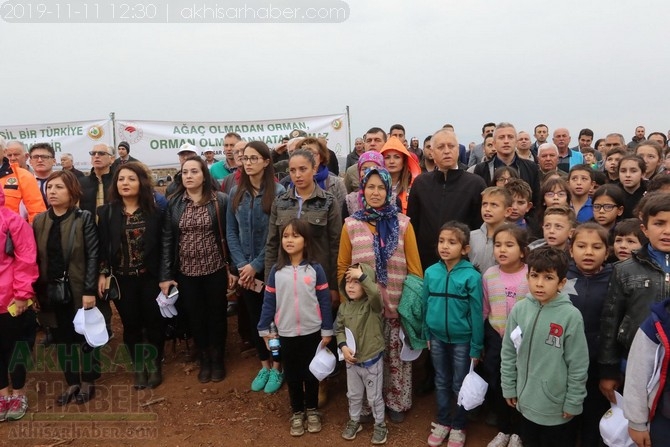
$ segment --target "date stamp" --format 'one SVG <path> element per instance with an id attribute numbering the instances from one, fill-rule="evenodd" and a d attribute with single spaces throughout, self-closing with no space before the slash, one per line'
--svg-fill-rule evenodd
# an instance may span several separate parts
<path id="1" fill-rule="evenodd" d="M 8 0 L 0 3 L 0 20 L 9 23 L 182 23 L 338 23 L 347 20 L 350 14 L 349 4 L 342 0 L 235 0 L 199 1 L 177 0 L 170 3 L 138 0 L 101 2 L 74 0 L 66 1 Z"/>

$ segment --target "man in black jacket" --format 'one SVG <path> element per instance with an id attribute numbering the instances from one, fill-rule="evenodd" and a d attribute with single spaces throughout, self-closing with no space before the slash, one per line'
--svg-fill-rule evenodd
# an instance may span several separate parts
<path id="1" fill-rule="evenodd" d="M 101 206 L 108 201 L 108 191 L 112 181 L 113 174 L 111 167 L 114 156 L 114 152 L 112 148 L 105 144 L 96 144 L 90 152 L 92 169 L 91 170 L 89 176 L 79 178 L 82 190 L 82 196 L 80 200 L 80 208 L 88 211 L 95 216 L 97 207 Z"/>
<path id="2" fill-rule="evenodd" d="M 496 126 L 494 133 L 494 145 L 496 149 L 496 155 L 489 161 L 479 163 L 474 169 L 474 173 L 482 177 L 487 185 L 490 185 L 495 169 L 505 166 L 509 166 L 515 168 L 518 173 L 520 178 L 527 182 L 531 187 L 533 192 L 533 196 L 532 200 L 534 204 L 540 204 L 540 176 L 538 167 L 535 163 L 517 156 L 515 151 L 517 139 L 517 134 L 513 125 L 509 123 L 503 122 Z"/>
<path id="3" fill-rule="evenodd" d="M 431 140 L 431 149 L 437 170 L 420 174 L 415 180 L 409 195 L 407 214 L 410 218 L 417 238 L 417 243 L 422 266 L 425 269 L 437 262 L 439 258 L 436 250 L 440 227 L 449 220 L 456 220 L 464 223 L 472 229 L 479 228 L 482 222 L 481 215 L 481 193 L 487 186 L 480 177 L 465 171 L 459 165 L 459 144 L 456 136 L 451 130 L 443 129 L 435 133 Z"/>
<path id="4" fill-rule="evenodd" d="M 125 141 L 121 141 L 118 145 L 117 149 L 118 155 L 118 159 L 114 160 L 111 166 L 111 171 L 115 172 L 119 167 L 128 162 L 139 161 L 130 155 L 130 147 L 129 143 Z"/>

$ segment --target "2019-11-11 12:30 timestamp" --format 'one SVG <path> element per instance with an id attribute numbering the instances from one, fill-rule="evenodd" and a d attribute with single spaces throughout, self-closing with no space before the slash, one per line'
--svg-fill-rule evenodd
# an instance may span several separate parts
<path id="1" fill-rule="evenodd" d="M 168 21 L 170 7 L 166 4 L 143 2 L 84 2 L 80 1 L 62 2 L 42 2 L 6 1 L 0 5 L 0 18 L 4 21 L 10 23 L 102 23 L 147 22 L 164 23 Z"/>
<path id="2" fill-rule="evenodd" d="M 136 0 L 125 2 L 95 2 L 78 0 L 49 2 L 43 2 L 32 0 L 8 0 L 0 4 L 0 20 L 9 23 L 19 24 L 38 23 L 232 23 L 339 23 L 346 20 L 350 13 L 349 5 L 342 0 L 172 0 L 170 4 Z"/>

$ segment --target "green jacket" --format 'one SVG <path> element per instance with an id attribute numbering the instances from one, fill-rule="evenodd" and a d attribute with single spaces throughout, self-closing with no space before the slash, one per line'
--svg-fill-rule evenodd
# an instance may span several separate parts
<path id="1" fill-rule="evenodd" d="M 226 167 L 225 160 L 221 160 L 213 164 L 210 169 L 210 173 L 212 177 L 220 183 L 223 179 L 231 173 Z"/>
<path id="2" fill-rule="evenodd" d="M 383 302 L 375 280 L 375 272 L 368 264 L 360 264 L 365 276 L 361 282 L 366 296 L 359 300 L 350 300 L 345 291 L 345 277 L 340 283 L 340 293 L 347 298 L 339 307 L 335 325 L 335 332 L 338 348 L 346 344 L 345 327 L 352 331 L 356 344 L 355 357 L 357 361 L 362 362 L 372 359 L 385 349 L 382 318 Z"/>
<path id="3" fill-rule="evenodd" d="M 517 408 L 524 417 L 537 424 L 547 426 L 556 426 L 570 421 L 563 418 L 563 412 L 573 415 L 581 414 L 583 401 L 586 396 L 586 383 L 589 364 L 589 358 L 582 314 L 571 302 L 567 294 L 561 292 L 557 297 L 543 306 L 530 294 L 514 306 L 509 316 L 501 351 L 501 374 L 503 397 L 508 398 L 517 398 Z M 509 335 L 518 327 L 522 330 L 522 340 L 517 352 Z"/>
<path id="4" fill-rule="evenodd" d="M 459 344 L 470 343 L 470 358 L 479 358 L 483 347 L 484 328 L 483 319 L 483 299 L 481 275 L 468 260 L 460 260 L 449 273 L 444 262 L 440 261 L 427 269 L 424 275 L 423 290 L 423 296 L 425 313 L 424 320 L 424 338 L 428 340 L 435 338 L 447 343 Z"/>
<path id="5" fill-rule="evenodd" d="M 423 288 L 423 279 L 413 274 L 408 274 L 404 282 L 402 295 L 397 310 L 400 316 L 403 329 L 409 340 L 410 345 L 412 349 L 425 349 L 427 342 L 423 335 L 423 317 L 425 313 L 423 306 L 422 294 Z"/>

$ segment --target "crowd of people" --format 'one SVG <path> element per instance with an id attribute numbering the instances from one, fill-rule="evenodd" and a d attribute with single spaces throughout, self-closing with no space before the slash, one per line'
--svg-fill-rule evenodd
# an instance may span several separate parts
<path id="1" fill-rule="evenodd" d="M 670 432 L 670 386 L 665 380 L 668 362 L 670 250 L 670 158 L 665 134 L 638 127 L 631 143 L 615 132 L 593 143 L 593 132 L 583 128 L 573 149 L 568 129 L 557 128 L 550 143 L 546 124 L 534 128 L 535 144 L 528 134 L 505 122 L 484 124 L 481 144 L 465 148 L 449 124 L 424 140 L 406 139 L 403 125 L 393 125 L 388 133 L 375 126 L 356 141 L 342 176 L 327 141 L 297 133 L 274 149 L 231 132 L 224 137 L 224 160 L 216 161 L 210 149 L 200 158 L 195 147 L 186 143 L 178 152 L 180 168 L 164 196 L 155 190 L 150 169 L 130 156 L 130 144 L 121 141 L 116 149 L 99 143 L 90 150 L 92 170 L 86 175 L 74 169 L 71 154 L 61 154 L 61 170 L 54 170 L 56 151 L 46 142 L 25 148 L 21 142 L 0 142 L 3 156 L 0 178 L 0 274 L 6 287 L 0 288 L 0 420 L 19 420 L 27 411 L 25 364 L 9 361 L 16 349 L 32 349 L 38 324 L 55 351 L 66 382 L 56 404 L 85 403 L 95 397 L 95 383 L 101 375 L 100 352 L 72 323 L 79 309 L 99 309 L 111 337 L 112 300 L 120 318 L 136 389 L 161 386 L 166 328 L 178 325 L 165 314 L 163 299 L 175 296 L 180 328 L 195 341 L 201 383 L 224 381 L 229 307 L 228 297 L 235 294 L 241 340 L 255 349 L 261 368 L 248 378 L 253 392 L 276 393 L 286 381 L 291 407 L 290 435 L 320 432 L 328 380 L 319 381 L 309 369 L 315 350 L 341 351 L 347 378 L 349 418 L 341 437 L 352 441 L 366 423 L 373 423 L 372 444 L 385 444 L 389 433 L 386 420 L 400 424 L 411 409 L 414 389 L 434 390 L 437 412 L 426 443 L 431 446 L 464 446 L 469 412 L 456 401 L 464 379 L 474 368 L 488 381 L 489 389 L 484 407 L 499 431 L 488 447 L 602 445 L 598 424 L 625 380 L 624 403 L 631 438 L 639 446 L 661 443 Z M 424 348 L 427 352 L 424 377 L 413 378 L 413 360 Z"/>

